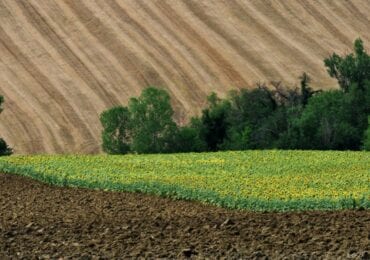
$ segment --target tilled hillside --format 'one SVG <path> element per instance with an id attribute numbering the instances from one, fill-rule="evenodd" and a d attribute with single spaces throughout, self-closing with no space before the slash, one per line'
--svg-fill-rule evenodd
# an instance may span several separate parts
<path id="1" fill-rule="evenodd" d="M 165 0 L 144 1 L 120 0 L 1 0 L 0 5 L 0 94 L 6 97 L 5 111 L 0 118 L 0 133 L 18 153 L 66 153 L 75 152 L 94 153 L 100 151 L 100 125 L 98 115 L 105 109 L 117 104 L 126 103 L 129 97 L 140 94 L 141 90 L 150 85 L 164 87 L 171 93 L 178 121 L 182 122 L 191 115 L 200 111 L 208 94 L 213 90 L 222 95 L 231 89 L 252 86 L 254 82 L 268 82 L 272 80 L 281 80 L 288 84 L 295 84 L 299 75 L 305 71 L 314 77 L 313 86 L 323 88 L 335 87 L 336 83 L 327 76 L 322 60 L 334 51 L 342 53 L 350 51 L 354 39 L 361 36 L 366 44 L 370 44 L 370 0 L 331 0 L 325 1 L 303 0 L 252 0 L 248 1 L 194 0 L 179 1 Z"/>
<path id="2" fill-rule="evenodd" d="M 0 259 L 10 257 L 19 259 L 24 258 L 59 259 L 66 258 L 103 259 L 140 257 L 149 258 L 217 258 L 268 259 L 278 259 L 286 257 L 290 259 L 370 259 L 370 210 L 325 212 L 263 213 L 239 212 L 208 206 L 193 202 L 177 201 L 147 195 L 53 187 L 18 176 L 0 173 Z"/>

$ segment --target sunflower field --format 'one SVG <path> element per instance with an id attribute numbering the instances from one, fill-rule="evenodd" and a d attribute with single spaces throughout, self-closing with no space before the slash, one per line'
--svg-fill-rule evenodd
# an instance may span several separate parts
<path id="1" fill-rule="evenodd" d="M 30 177 L 53 185 L 84 188 L 100 189 L 114 191 L 140 192 L 169 197 L 176 199 L 195 200 L 205 203 L 229 208 L 262 211 L 315 210 L 327 210 L 355 208 L 370 208 L 370 152 L 324 151 L 289 151 L 268 150 L 258 151 L 173 154 L 141 155 L 52 155 L 18 156 L 4 157 L 0 158 L 0 172 L 11 173 Z"/>

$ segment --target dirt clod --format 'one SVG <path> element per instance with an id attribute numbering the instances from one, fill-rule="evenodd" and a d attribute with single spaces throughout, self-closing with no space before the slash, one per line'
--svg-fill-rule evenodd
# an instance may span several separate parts
<path id="1" fill-rule="evenodd" d="M 234 222 L 228 218 L 221 224 L 221 227 L 229 226 L 234 224 Z"/>
<path id="2" fill-rule="evenodd" d="M 191 257 L 193 255 L 197 255 L 197 253 L 194 249 L 190 248 L 187 248 L 183 250 L 182 251 L 183 256 L 187 257 Z"/>

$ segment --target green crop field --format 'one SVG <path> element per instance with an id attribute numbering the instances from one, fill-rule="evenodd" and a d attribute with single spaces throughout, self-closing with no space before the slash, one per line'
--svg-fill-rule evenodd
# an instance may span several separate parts
<path id="1" fill-rule="evenodd" d="M 120 191 L 141 192 L 171 197 L 177 199 L 196 200 L 206 203 L 231 208 L 264 211 L 311 210 L 316 209 L 323 210 L 353 208 L 370 208 L 370 152 L 279 151 L 271 150 L 269 151 L 256 151 L 178 154 L 109 156 L 105 155 L 91 156 L 80 155 L 34 156 L 20 156 L 4 157 L 0 159 L 0 171 L 27 176 L 55 185 Z"/>

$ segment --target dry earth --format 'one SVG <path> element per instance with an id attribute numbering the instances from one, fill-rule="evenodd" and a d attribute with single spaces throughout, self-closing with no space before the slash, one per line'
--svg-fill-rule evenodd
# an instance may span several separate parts
<path id="1" fill-rule="evenodd" d="M 6 97 L 5 112 L 1 115 L 0 133 L 15 149 L 17 153 L 64 153 L 75 152 L 92 153 L 100 151 L 100 126 L 98 115 L 105 109 L 113 105 L 124 103 L 132 96 L 139 94 L 143 88 L 152 85 L 166 87 L 171 94 L 177 113 L 177 119 L 182 122 L 190 115 L 199 112 L 207 95 L 212 91 L 222 94 L 233 88 L 246 87 L 257 81 L 282 80 L 288 84 L 295 84 L 299 75 L 304 71 L 314 76 L 314 87 L 335 87 L 335 82 L 326 75 L 322 60 L 332 52 L 350 52 L 353 40 L 359 36 L 370 46 L 370 0 L 232 0 L 148 0 L 0 0 L 0 93 Z"/>
<path id="2" fill-rule="evenodd" d="M 147 195 L 53 187 L 13 175 L 0 174 L 0 258 L 51 259 L 92 259 L 135 258 L 139 257 L 150 258 L 183 258 L 187 257 L 216 259 L 220 258 L 231 259 L 277 259 L 286 258 L 290 259 L 370 259 L 370 210 L 356 211 L 281 213 L 257 213 L 233 211 L 199 204 L 194 202 L 176 201 Z"/>

